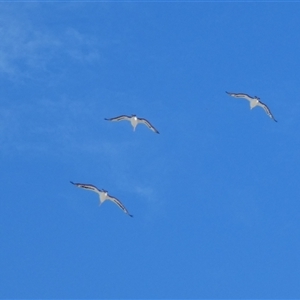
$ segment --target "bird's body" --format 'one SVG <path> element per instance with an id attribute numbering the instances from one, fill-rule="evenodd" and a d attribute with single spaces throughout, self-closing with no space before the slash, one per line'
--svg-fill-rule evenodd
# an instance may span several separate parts
<path id="1" fill-rule="evenodd" d="M 243 93 L 235 93 L 225 92 L 229 95 L 236 98 L 242 98 L 248 100 L 250 104 L 250 109 L 252 109 L 257 106 L 258 106 L 262 107 L 268 116 L 276 122 L 278 121 L 275 119 L 267 105 L 260 101 L 260 98 L 256 96 L 252 97 L 247 94 Z"/>
<path id="2" fill-rule="evenodd" d="M 71 181 L 70 182 L 70 183 L 80 188 L 81 188 L 95 192 L 98 194 L 100 203 L 98 204 L 100 205 L 107 200 L 109 200 L 113 202 L 114 203 L 127 214 L 131 217 L 133 217 L 128 211 L 122 203 L 118 199 L 114 197 L 109 195 L 107 191 L 103 189 L 99 190 L 96 186 L 89 184 L 75 183 Z"/>
<path id="3" fill-rule="evenodd" d="M 111 118 L 105 118 L 105 120 L 112 121 L 120 121 L 125 120 L 130 121 L 131 124 L 133 128 L 133 131 L 135 131 L 137 125 L 139 124 L 143 124 L 145 125 L 154 132 L 157 133 L 159 133 L 153 125 L 147 120 L 143 118 L 139 118 L 135 115 L 130 116 L 124 115 L 122 115 L 117 117 Z"/>

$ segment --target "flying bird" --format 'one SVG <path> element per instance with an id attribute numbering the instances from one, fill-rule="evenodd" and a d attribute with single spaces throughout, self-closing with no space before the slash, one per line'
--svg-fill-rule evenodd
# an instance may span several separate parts
<path id="1" fill-rule="evenodd" d="M 125 213 L 131 217 L 133 217 L 133 215 L 131 215 L 125 207 L 117 198 L 110 196 L 106 190 L 102 189 L 100 190 L 95 186 L 91 184 L 73 183 L 75 182 L 70 181 L 70 183 L 80 188 L 81 188 L 95 192 L 99 195 L 99 199 L 100 201 L 99 205 L 101 205 L 104 201 L 109 200 L 116 204 L 119 208 L 123 210 L 124 212 Z"/>
<path id="2" fill-rule="evenodd" d="M 154 132 L 158 134 L 159 134 L 158 130 L 147 120 L 143 118 L 139 118 L 135 115 L 128 116 L 126 115 L 122 115 L 117 117 L 111 118 L 105 118 L 105 120 L 112 121 L 120 121 L 125 120 L 130 121 L 130 122 L 133 127 L 134 132 L 136 127 L 139 123 L 145 124 L 145 125 Z"/>
<path id="3" fill-rule="evenodd" d="M 276 122 L 278 121 L 275 119 L 267 105 L 260 101 L 260 98 L 256 96 L 252 97 L 247 94 L 241 93 L 231 93 L 226 91 L 227 94 L 233 97 L 238 98 L 243 98 L 249 101 L 250 103 L 250 109 L 252 109 L 257 106 L 259 106 L 263 108 L 268 116 Z"/>

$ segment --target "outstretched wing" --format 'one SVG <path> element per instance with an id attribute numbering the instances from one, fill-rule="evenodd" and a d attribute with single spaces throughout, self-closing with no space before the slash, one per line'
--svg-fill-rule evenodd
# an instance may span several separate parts
<path id="1" fill-rule="evenodd" d="M 80 188 L 81 188 L 92 191 L 99 193 L 100 191 L 97 187 L 91 184 L 73 183 L 75 182 L 70 181 L 70 183 Z"/>
<path id="2" fill-rule="evenodd" d="M 150 129 L 156 133 L 159 134 L 158 130 L 147 120 L 143 118 L 138 118 L 140 124 L 141 123 L 142 123 L 146 125 Z"/>
<path id="3" fill-rule="evenodd" d="M 130 122 L 131 117 L 130 117 L 126 115 L 122 115 L 112 118 L 105 118 L 105 120 L 112 121 L 116 121 L 129 120 Z"/>
<path id="4" fill-rule="evenodd" d="M 109 195 L 107 195 L 106 199 L 107 197 L 107 199 L 112 201 L 113 202 L 128 215 L 131 217 L 133 217 L 133 215 L 131 215 L 122 203 L 116 198 Z"/>
<path id="5" fill-rule="evenodd" d="M 259 102 L 257 105 L 263 108 L 269 117 L 275 121 L 276 122 L 278 121 L 275 119 L 267 105 L 263 103 L 260 101 Z"/>
<path id="6" fill-rule="evenodd" d="M 257 97 L 252 97 L 247 94 L 243 93 L 231 93 L 226 91 L 227 94 L 233 97 L 238 98 L 243 98 L 249 101 L 257 99 L 260 99 Z"/>

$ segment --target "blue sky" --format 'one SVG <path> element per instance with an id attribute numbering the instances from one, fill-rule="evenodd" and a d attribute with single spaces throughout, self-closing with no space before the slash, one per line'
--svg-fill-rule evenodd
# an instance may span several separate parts
<path id="1" fill-rule="evenodd" d="M 299 197 L 300 161 L 299 154 L 300 106 L 299 102 L 300 56 L 300 3 L 284 2 L 188 2 L 52 2 L 1 3 L 0 8 L 0 164 L 1 196 L 0 213 L 0 298 L 300 298 L 300 206 Z M 99 208 L 97 195 L 72 186 L 70 181 L 95 184 L 120 200 L 135 217 L 130 219 L 116 206 L 107 201 Z M 121 114 L 135 114 L 148 119 L 160 132 L 159 136 L 140 124 L 134 133 L 128 122 L 111 123 L 103 120 Z M 250 111 L 247 100 L 231 98 L 224 91 L 249 93 L 258 96 L 268 105 L 278 122 L 273 122 L 260 107 Z"/>

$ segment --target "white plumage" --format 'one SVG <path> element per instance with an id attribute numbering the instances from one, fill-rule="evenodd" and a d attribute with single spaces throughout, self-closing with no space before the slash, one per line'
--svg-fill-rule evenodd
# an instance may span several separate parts
<path id="1" fill-rule="evenodd" d="M 275 119 L 267 105 L 261 102 L 259 97 L 256 96 L 252 97 L 247 94 L 243 93 L 235 93 L 225 92 L 228 94 L 233 97 L 238 98 L 243 98 L 249 101 L 250 103 L 250 109 L 253 109 L 254 107 L 259 106 L 263 108 L 268 116 L 276 122 L 278 121 Z"/>
<path id="2" fill-rule="evenodd" d="M 99 205 L 101 205 L 104 201 L 109 200 L 116 204 L 119 208 L 123 210 L 124 212 L 125 213 L 131 217 L 133 217 L 133 215 L 131 215 L 122 203 L 116 198 L 109 195 L 107 191 L 102 189 L 100 190 L 95 186 L 91 184 L 73 183 L 75 182 L 70 181 L 71 183 L 72 184 L 80 188 L 95 192 L 99 195 L 99 199 L 100 201 Z"/>
<path id="3" fill-rule="evenodd" d="M 125 120 L 130 121 L 131 125 L 132 125 L 134 132 L 136 127 L 139 124 L 143 124 L 145 125 L 154 132 L 158 134 L 159 134 L 158 130 L 147 120 L 143 118 L 139 118 L 135 115 L 130 116 L 124 115 L 122 115 L 117 117 L 111 118 L 105 118 L 105 120 L 112 121 L 120 121 Z"/>

